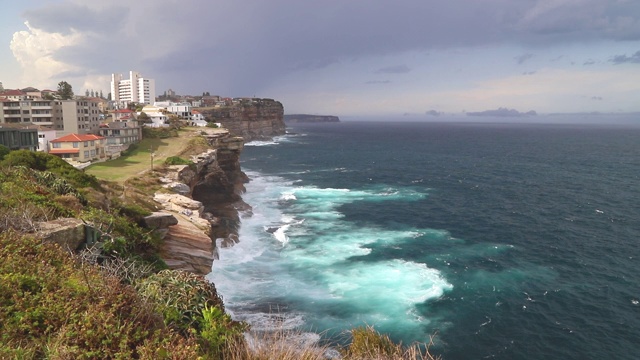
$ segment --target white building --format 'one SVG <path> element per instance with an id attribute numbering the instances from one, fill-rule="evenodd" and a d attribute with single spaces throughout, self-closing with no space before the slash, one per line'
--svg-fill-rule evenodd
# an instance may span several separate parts
<path id="1" fill-rule="evenodd" d="M 155 79 L 144 78 L 138 73 L 130 70 L 129 75 L 129 79 L 124 79 L 122 74 L 112 74 L 111 89 L 112 98 L 119 107 L 126 107 L 127 103 L 132 103 L 154 104 L 156 95 L 155 90 Z"/>
<path id="2" fill-rule="evenodd" d="M 191 121 L 190 125 L 195 126 L 206 126 L 209 124 L 208 123 L 205 118 L 201 112 L 196 110 L 192 110 Z M 220 125 L 217 126 L 220 127 Z"/>
<path id="3" fill-rule="evenodd" d="M 38 129 L 38 143 L 39 143 L 37 151 L 49 152 L 49 143 L 58 137 L 56 130 L 55 130 L 40 126 Z"/>
<path id="4" fill-rule="evenodd" d="M 137 113 L 138 119 L 141 113 L 145 113 L 149 118 L 150 122 L 144 123 L 144 126 L 151 127 L 169 127 L 167 116 L 164 114 L 163 109 L 156 106 L 147 105 L 143 108 L 141 112 Z"/>
<path id="5" fill-rule="evenodd" d="M 171 105 L 167 107 L 167 110 L 183 119 L 190 119 L 192 114 L 191 113 L 191 109 L 192 111 L 191 105 L 188 103 L 172 103 Z"/>

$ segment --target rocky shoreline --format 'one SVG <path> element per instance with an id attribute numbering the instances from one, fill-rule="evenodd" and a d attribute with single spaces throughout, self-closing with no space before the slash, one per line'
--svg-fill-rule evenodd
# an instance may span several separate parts
<path id="1" fill-rule="evenodd" d="M 239 241 L 238 232 L 240 224 L 240 213 L 250 211 L 251 207 L 242 200 L 241 195 L 245 190 L 244 184 L 250 180 L 240 167 L 240 157 L 246 141 L 269 139 L 276 136 L 285 134 L 282 105 L 278 102 L 264 101 L 241 108 L 244 114 L 232 114 L 221 121 L 224 129 L 204 128 L 202 132 L 211 149 L 203 153 L 191 157 L 192 165 L 179 165 L 169 166 L 161 181 L 165 183 L 164 190 L 155 194 L 154 199 L 163 209 L 146 218 L 147 226 L 163 234 L 163 243 L 160 248 L 160 256 L 170 268 L 206 275 L 211 271 L 212 262 L 217 256 L 216 244 L 222 247 L 232 246 Z"/>

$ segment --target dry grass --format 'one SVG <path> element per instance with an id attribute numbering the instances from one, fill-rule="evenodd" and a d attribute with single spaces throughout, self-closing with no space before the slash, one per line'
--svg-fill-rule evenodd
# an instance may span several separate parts
<path id="1" fill-rule="evenodd" d="M 188 128 L 180 131 L 180 137 L 158 138 L 147 138 L 142 140 L 131 154 L 112 160 L 92 165 L 85 169 L 86 173 L 96 176 L 98 179 L 118 182 L 122 183 L 131 177 L 144 173 L 151 170 L 152 162 L 155 169 L 163 164 L 167 157 L 176 156 L 182 153 L 192 137 L 199 135 L 199 132 L 193 128 Z M 153 151 L 154 156 L 151 155 Z"/>

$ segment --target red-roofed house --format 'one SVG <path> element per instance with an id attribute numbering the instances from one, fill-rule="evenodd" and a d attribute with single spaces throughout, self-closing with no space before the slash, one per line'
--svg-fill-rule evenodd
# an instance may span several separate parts
<path id="1" fill-rule="evenodd" d="M 113 121 L 128 121 L 135 120 L 135 112 L 129 109 L 118 109 L 113 112 Z"/>
<path id="2" fill-rule="evenodd" d="M 205 126 L 208 124 L 204 116 L 200 111 L 196 110 L 192 110 L 191 113 L 191 120 L 190 125 L 195 126 Z"/>
<path id="3" fill-rule="evenodd" d="M 80 162 L 86 162 L 105 158 L 105 153 L 104 149 L 105 145 L 105 139 L 104 137 L 91 134 L 77 134 L 73 133 L 50 141 L 49 153 L 55 155 L 59 156 L 64 159 L 69 159 Z"/>
<path id="4" fill-rule="evenodd" d="M 29 97 L 27 94 L 20 90 L 12 90 L 8 89 L 1 92 L 0 93 L 0 97 L 6 98 L 6 99 L 15 101 L 24 100 L 29 98 L 33 98 L 34 97 Z"/>

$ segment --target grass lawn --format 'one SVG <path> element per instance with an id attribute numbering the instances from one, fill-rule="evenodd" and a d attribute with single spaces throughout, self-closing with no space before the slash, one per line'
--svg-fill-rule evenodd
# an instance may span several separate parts
<path id="1" fill-rule="evenodd" d="M 178 155 L 185 147 L 192 136 L 197 134 L 195 131 L 180 131 L 180 136 L 162 139 L 156 138 L 150 138 L 144 139 L 138 144 L 138 148 L 129 155 L 112 160 L 92 165 L 85 169 L 86 173 L 96 176 L 97 178 L 110 181 L 123 182 L 129 178 L 140 174 L 151 169 L 152 163 L 151 151 L 153 151 L 153 166 L 161 166 L 167 157 Z"/>

